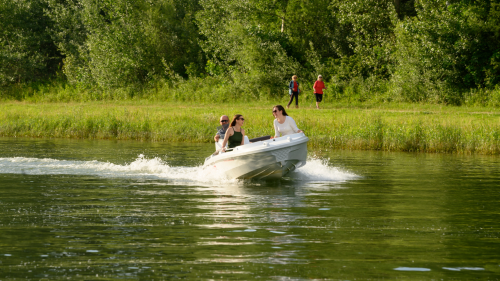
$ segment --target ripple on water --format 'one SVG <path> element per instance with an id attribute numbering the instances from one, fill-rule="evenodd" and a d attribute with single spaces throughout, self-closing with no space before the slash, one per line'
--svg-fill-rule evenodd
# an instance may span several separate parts
<path id="1" fill-rule="evenodd" d="M 136 157 L 143 151 L 151 148 L 146 141 L 118 151 L 114 141 L 105 154 L 91 153 L 101 142 L 93 142 L 84 150 L 78 141 L 74 150 L 61 152 L 50 147 L 45 151 L 27 154 L 28 145 L 20 146 L 17 139 L 5 146 L 0 140 L 0 223 L 2 239 L 7 238 L 0 254 L 0 274 L 5 280 L 22 279 L 184 279 L 270 279 L 297 280 L 334 278 L 346 280 L 364 280 L 383 275 L 388 279 L 404 278 L 415 279 L 421 276 L 486 280 L 495 278 L 500 271 L 497 246 L 499 223 L 497 219 L 500 196 L 498 188 L 500 159 L 435 155 L 356 152 L 336 152 L 332 161 L 312 160 L 283 180 L 266 182 L 226 182 L 215 175 L 205 174 L 200 164 L 202 157 L 198 147 L 166 146 L 147 152 L 148 157 Z M 165 151 L 174 151 L 178 158 L 167 156 L 156 159 L 153 155 L 164 155 Z M 17 159 L 10 149 L 16 145 L 20 147 Z M 346 173 L 337 165 L 362 176 Z M 393 267 L 399 261 L 409 266 Z M 449 256 L 460 262 L 450 263 Z"/>
<path id="2" fill-rule="evenodd" d="M 399 268 L 394 268 L 394 270 L 399 271 L 416 271 L 425 272 L 430 271 L 432 270 L 427 268 L 411 267 L 397 267 Z"/>
<path id="3" fill-rule="evenodd" d="M 443 269 L 453 271 L 469 270 L 474 271 L 481 271 L 486 269 L 479 267 L 443 267 Z"/>

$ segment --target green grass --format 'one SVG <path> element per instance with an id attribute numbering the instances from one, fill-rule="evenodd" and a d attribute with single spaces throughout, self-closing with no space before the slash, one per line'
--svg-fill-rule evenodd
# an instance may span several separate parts
<path id="1" fill-rule="evenodd" d="M 250 138 L 274 134 L 271 109 L 275 103 L 287 104 L 284 98 L 281 102 L 237 103 L 233 104 L 158 102 L 142 100 L 74 103 L 33 103 L 8 101 L 0 103 L 0 136 L 21 137 L 108 139 L 184 142 L 211 142 L 221 114 L 233 115 L 239 113 L 245 116 L 245 128 Z M 296 121 L 298 125 L 310 138 L 310 146 L 316 149 L 345 149 L 453 153 L 500 154 L 500 112 L 493 108 L 448 107 L 436 105 L 404 104 L 391 103 L 387 104 L 362 104 L 322 103 L 323 110 L 315 110 L 310 99 L 302 98 L 300 109 L 291 108 L 288 112 Z"/>

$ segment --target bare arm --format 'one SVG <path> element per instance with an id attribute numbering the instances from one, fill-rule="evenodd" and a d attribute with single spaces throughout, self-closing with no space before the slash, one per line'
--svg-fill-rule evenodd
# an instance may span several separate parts
<path id="1" fill-rule="evenodd" d="M 242 138 L 241 145 L 244 145 L 244 143 L 245 137 L 244 139 L 245 135 L 245 132 L 243 128 L 241 128 Z"/>
<path id="2" fill-rule="evenodd" d="M 225 147 L 228 141 L 228 139 L 233 133 L 233 129 L 231 128 L 229 128 L 226 132 L 223 143 L 222 144 L 222 151 L 225 151 Z"/>

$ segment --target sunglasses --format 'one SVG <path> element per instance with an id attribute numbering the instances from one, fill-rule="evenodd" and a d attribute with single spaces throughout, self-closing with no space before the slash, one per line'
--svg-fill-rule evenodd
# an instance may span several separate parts
<path id="1" fill-rule="evenodd" d="M 230 121 L 228 120 L 220 120 L 220 122 L 224 123 Z"/>
<path id="2" fill-rule="evenodd" d="M 275 113 L 279 112 L 276 110 L 271 111 L 274 113 Z"/>
<path id="3" fill-rule="evenodd" d="M 244 121 L 246 119 L 242 118 L 238 118 L 238 120 L 240 120 Z"/>

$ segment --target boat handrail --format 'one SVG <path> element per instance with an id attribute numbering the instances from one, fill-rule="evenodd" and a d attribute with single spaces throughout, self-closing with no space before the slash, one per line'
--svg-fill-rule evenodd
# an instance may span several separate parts
<path id="1" fill-rule="evenodd" d="M 264 136 L 255 138 L 249 140 L 251 143 L 260 141 L 264 141 L 272 138 L 271 137 L 270 135 L 266 135 L 268 136 Z"/>

